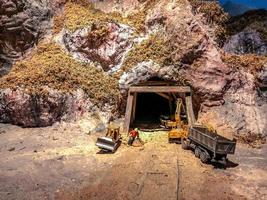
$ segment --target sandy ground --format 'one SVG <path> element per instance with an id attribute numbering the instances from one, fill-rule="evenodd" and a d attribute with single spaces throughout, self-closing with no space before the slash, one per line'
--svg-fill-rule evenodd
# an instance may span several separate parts
<path id="1" fill-rule="evenodd" d="M 123 143 L 115 154 L 100 154 L 95 144 L 96 139 L 101 133 L 91 135 L 86 132 L 79 123 L 61 123 L 48 128 L 23 129 L 16 126 L 0 124 L 0 200 L 18 199 L 22 200 L 51 199 L 61 200 L 96 199 L 142 199 L 146 200 L 153 199 L 257 199 L 267 199 L 267 145 L 260 149 L 253 149 L 238 143 L 236 154 L 229 156 L 231 162 L 226 170 L 220 169 L 213 165 L 202 164 L 191 151 L 183 151 L 179 145 L 167 143 L 167 136 L 164 132 L 142 134 L 142 138 L 147 143 L 142 147 L 128 147 Z"/>

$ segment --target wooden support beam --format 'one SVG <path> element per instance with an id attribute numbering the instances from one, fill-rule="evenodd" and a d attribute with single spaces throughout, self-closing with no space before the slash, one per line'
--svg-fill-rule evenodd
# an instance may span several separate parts
<path id="1" fill-rule="evenodd" d="M 131 120 L 132 113 L 133 103 L 133 93 L 132 95 L 129 91 L 128 93 L 127 104 L 126 108 L 125 119 L 123 130 L 124 132 L 128 134 L 129 133 L 129 129 Z"/>
<path id="2" fill-rule="evenodd" d="M 155 93 L 164 98 L 165 98 L 170 101 L 172 100 L 172 97 L 163 93 Z"/>
<path id="3" fill-rule="evenodd" d="M 174 83 L 171 81 L 148 81 L 144 83 L 139 83 L 140 86 L 166 86 L 171 85 Z"/>
<path id="4" fill-rule="evenodd" d="M 175 93 L 171 93 L 171 94 L 173 97 L 175 101 L 177 98 L 176 94 Z"/>
<path id="5" fill-rule="evenodd" d="M 161 96 L 169 100 L 170 109 L 172 109 L 171 101 L 172 101 L 175 96 L 176 98 L 182 94 L 182 96 L 186 96 L 186 111 L 189 125 L 193 125 L 196 121 L 195 118 L 192 105 L 192 101 L 191 96 L 187 94 L 192 92 L 191 91 L 190 87 L 186 86 L 134 86 L 129 88 L 127 102 L 123 131 L 128 134 L 131 123 L 135 120 L 136 110 L 137 94 L 140 93 L 156 93 Z"/>
<path id="6" fill-rule="evenodd" d="M 133 93 L 133 107 L 132 112 L 131 123 L 133 123 L 135 119 L 136 114 L 136 110 L 137 96 L 138 93 Z"/>
<path id="7" fill-rule="evenodd" d="M 192 99 L 191 95 L 189 96 L 184 97 L 186 98 L 186 112 L 189 126 L 190 126 L 194 125 L 196 121 L 193 109 Z"/>
<path id="8" fill-rule="evenodd" d="M 171 92 L 178 93 L 188 93 L 192 90 L 190 90 L 190 87 L 186 86 L 132 86 L 134 87 L 130 87 L 129 91 L 131 92 L 148 93 L 167 93 Z"/>

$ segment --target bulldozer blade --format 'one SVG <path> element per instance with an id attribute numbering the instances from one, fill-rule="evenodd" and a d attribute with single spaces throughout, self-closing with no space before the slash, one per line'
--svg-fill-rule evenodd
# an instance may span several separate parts
<path id="1" fill-rule="evenodd" d="M 97 139 L 96 146 L 97 146 L 101 149 L 106 150 L 113 152 L 115 152 L 119 145 L 120 145 L 120 141 L 116 142 L 114 142 L 111 138 L 105 137 L 100 137 Z"/>

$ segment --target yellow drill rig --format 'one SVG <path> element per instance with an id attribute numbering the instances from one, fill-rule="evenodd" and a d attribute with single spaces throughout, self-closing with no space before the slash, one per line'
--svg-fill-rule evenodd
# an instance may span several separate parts
<path id="1" fill-rule="evenodd" d="M 185 111 L 184 108 L 183 102 L 181 98 L 178 98 L 176 104 L 176 108 L 175 113 L 173 119 L 169 120 L 161 120 L 162 125 L 170 130 L 168 133 L 168 140 L 171 144 L 172 142 L 179 143 L 181 142 L 181 138 L 183 138 L 187 137 L 188 133 L 188 126 L 184 124 L 184 123 L 181 119 L 181 114 L 182 110 Z"/>

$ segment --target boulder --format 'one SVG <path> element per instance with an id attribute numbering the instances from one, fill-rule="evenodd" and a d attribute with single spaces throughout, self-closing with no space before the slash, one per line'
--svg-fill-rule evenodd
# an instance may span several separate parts
<path id="1" fill-rule="evenodd" d="M 248 29 L 240 32 L 230 37 L 228 41 L 224 44 L 223 48 L 226 52 L 230 53 L 241 54 L 252 54 L 263 55 L 267 55 L 267 42 L 262 39 L 260 35 L 256 30 L 252 30 Z"/>
<path id="2" fill-rule="evenodd" d="M 18 59 L 22 57 L 32 47 L 38 42 L 51 27 L 50 25 L 50 21 L 52 14 L 49 8 L 49 1 L 43 1 L 21 0 L 2 0 L 0 3 L 0 59 L 11 60 Z"/>

